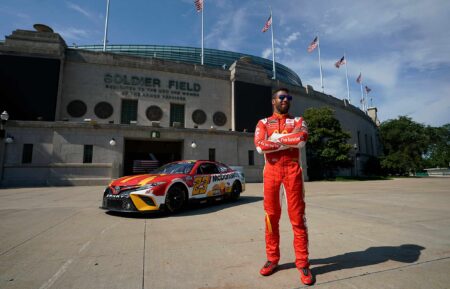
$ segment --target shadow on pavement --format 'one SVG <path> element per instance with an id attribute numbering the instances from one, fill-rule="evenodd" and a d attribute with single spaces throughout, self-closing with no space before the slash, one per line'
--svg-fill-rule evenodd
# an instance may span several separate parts
<path id="1" fill-rule="evenodd" d="M 421 253 L 421 251 L 426 248 L 419 245 L 411 244 L 405 244 L 398 246 L 389 246 L 371 247 L 363 251 L 358 251 L 321 259 L 314 259 L 310 260 L 311 265 L 317 265 L 326 264 L 322 266 L 312 268 L 312 272 L 317 275 L 340 270 L 373 265 L 383 263 L 392 260 L 404 263 L 413 263 L 417 261 Z"/>
<path id="2" fill-rule="evenodd" d="M 179 212 L 174 214 L 170 214 L 163 212 L 137 213 L 125 213 L 119 212 L 107 211 L 106 214 L 113 216 L 129 218 L 149 218 L 156 219 L 154 218 L 175 217 L 181 217 L 213 213 L 231 207 L 243 205 L 256 202 L 263 200 L 263 197 L 255 196 L 242 196 L 236 201 L 230 201 L 226 200 L 218 201 L 210 201 L 206 203 L 202 204 L 196 203 L 188 204 L 183 210 Z"/>
<path id="3" fill-rule="evenodd" d="M 383 263 L 389 260 L 405 263 L 413 263 L 417 261 L 421 253 L 421 251 L 426 248 L 419 245 L 411 244 L 405 244 L 398 246 L 389 246 L 371 247 L 363 251 L 358 251 L 321 259 L 314 259 L 310 260 L 310 264 L 314 267 L 312 269 L 313 274 L 318 275 L 340 270 L 373 265 Z M 278 265 L 278 270 L 284 270 L 296 268 L 294 261 L 290 263 L 286 263 Z M 314 265 L 321 265 L 325 264 L 318 267 Z"/>

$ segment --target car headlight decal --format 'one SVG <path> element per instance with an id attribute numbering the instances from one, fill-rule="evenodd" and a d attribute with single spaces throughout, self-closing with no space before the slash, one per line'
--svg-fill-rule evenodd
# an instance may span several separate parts
<path id="1" fill-rule="evenodd" d="M 136 189 L 136 191 L 141 190 L 146 190 L 146 193 L 150 193 L 152 189 L 156 187 L 167 183 L 165 182 L 156 182 L 148 184 L 147 184 L 140 187 Z"/>

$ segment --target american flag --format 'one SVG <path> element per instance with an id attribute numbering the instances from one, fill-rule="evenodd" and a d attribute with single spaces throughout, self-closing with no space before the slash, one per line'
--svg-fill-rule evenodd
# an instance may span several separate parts
<path id="1" fill-rule="evenodd" d="M 262 32 L 266 32 L 270 27 L 272 23 L 272 15 L 270 15 L 270 16 L 266 22 L 262 30 Z"/>
<path id="2" fill-rule="evenodd" d="M 365 90 L 367 94 L 372 90 L 367 86 L 365 86 Z"/>
<path id="3" fill-rule="evenodd" d="M 197 12 L 201 12 L 203 9 L 203 2 L 205 1 L 201 0 L 196 0 L 194 1 L 196 8 Z"/>
<path id="4" fill-rule="evenodd" d="M 345 57 L 344 55 L 342 58 L 335 63 L 335 67 L 338 68 L 340 68 L 340 66 L 346 64 Z"/>
<path id="5" fill-rule="evenodd" d="M 318 44 L 318 37 L 316 36 L 309 46 L 308 45 L 307 51 L 310 52 L 314 51 L 317 48 Z"/>
<path id="6" fill-rule="evenodd" d="M 356 80 L 357 83 L 361 83 L 362 81 L 362 75 L 361 72 Z"/>

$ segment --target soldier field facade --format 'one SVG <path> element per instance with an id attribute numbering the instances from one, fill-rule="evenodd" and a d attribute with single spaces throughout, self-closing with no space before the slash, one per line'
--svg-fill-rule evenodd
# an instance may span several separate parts
<path id="1" fill-rule="evenodd" d="M 60 35 L 50 30 L 38 31 L 17 30 L 0 42 L 0 113 L 6 111 L 10 118 L 2 121 L 2 130 L 0 142 L 0 185 L 63 185 L 104 184 L 120 176 L 145 172 L 155 166 L 182 159 L 209 159 L 219 161 L 242 170 L 248 182 L 262 182 L 263 156 L 257 154 L 253 142 L 253 133 L 258 120 L 271 114 L 271 92 L 274 88 L 287 87 L 294 98 L 291 108 L 291 115 L 302 115 L 307 108 L 328 106 L 333 109 L 343 128 L 351 133 L 350 143 L 354 145 L 354 168 L 340 171 L 342 175 L 360 175 L 365 160 L 380 153 L 376 114 L 376 108 L 370 108 L 367 114 L 347 102 L 316 91 L 310 86 L 304 86 L 295 72 L 277 62 L 277 79 L 272 79 L 272 61 L 258 57 L 234 52 L 205 49 L 205 65 L 200 65 L 200 49 L 185 47 L 112 45 L 104 53 L 99 46 L 68 47 Z M 302 164 L 306 180 L 308 162 L 303 151 Z"/>

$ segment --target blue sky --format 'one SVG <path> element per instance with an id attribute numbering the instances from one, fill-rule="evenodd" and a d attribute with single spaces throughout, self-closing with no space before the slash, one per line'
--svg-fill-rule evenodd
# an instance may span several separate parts
<path id="1" fill-rule="evenodd" d="M 309 0 L 240 0 L 205 0 L 205 47 L 235 51 L 271 58 L 270 32 L 262 33 L 262 28 L 269 15 L 269 5 L 273 7 L 276 55 L 277 61 L 289 67 L 298 73 L 304 85 L 312 85 L 316 90 L 320 90 L 317 50 L 309 55 L 305 49 L 318 32 L 320 38 L 325 92 L 339 98 L 346 98 L 345 68 L 337 69 L 333 65 L 345 52 L 347 57 L 352 104 L 359 105 L 360 88 L 355 79 L 361 71 L 364 83 L 372 89 L 373 104 L 377 107 L 381 121 L 407 115 L 416 121 L 427 125 L 440 126 L 450 121 L 450 0 L 362 0 L 358 1 L 344 0 L 339 1 Z M 141 1 L 110 0 L 109 44 L 156 44 L 200 47 L 200 19 L 192 0 Z M 45 23 L 62 35 L 68 45 L 102 44 L 103 36 L 106 0 L 97 1 L 75 0 L 68 1 L 54 0 L 1 0 L 0 5 L 0 27 L 1 39 L 16 29 L 32 29 L 33 23 Z"/>

